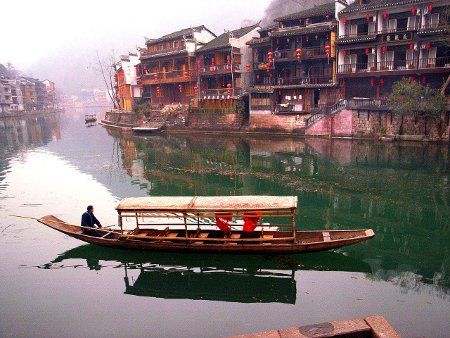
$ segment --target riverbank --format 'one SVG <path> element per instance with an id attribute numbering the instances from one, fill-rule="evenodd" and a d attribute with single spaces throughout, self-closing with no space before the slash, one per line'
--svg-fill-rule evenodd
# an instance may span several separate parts
<path id="1" fill-rule="evenodd" d="M 52 110 L 32 111 L 22 111 L 12 112 L 12 111 L 5 113 L 0 113 L 0 118 L 20 118 L 37 116 L 41 115 L 52 114 L 61 113 L 65 111 L 62 109 L 54 109 L 56 110 Z"/>

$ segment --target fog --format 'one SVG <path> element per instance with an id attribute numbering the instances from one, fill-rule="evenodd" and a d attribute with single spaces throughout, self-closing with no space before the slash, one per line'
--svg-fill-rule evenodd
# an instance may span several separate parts
<path id="1" fill-rule="evenodd" d="M 0 50 L 0 63 L 12 62 L 15 66 L 33 76 L 43 79 L 48 78 L 54 81 L 61 90 L 68 94 L 77 94 L 81 88 L 103 87 L 100 77 L 94 70 L 97 50 L 101 56 L 110 55 L 113 51 L 116 56 L 136 50 L 137 46 L 145 47 L 145 37 L 155 38 L 168 33 L 191 26 L 204 25 L 218 35 L 226 29 L 235 29 L 247 24 L 261 21 L 265 25 L 271 23 L 272 18 L 318 4 L 321 0 L 312 1 L 306 0 L 217 0 L 213 1 L 193 0 L 187 2 L 182 0 L 154 1 L 137 0 L 132 2 L 114 0 L 106 1 L 55 1 L 49 0 L 31 1 L 17 0 L 3 3 L 2 27 L 11 33 L 2 35 L 2 42 Z"/>

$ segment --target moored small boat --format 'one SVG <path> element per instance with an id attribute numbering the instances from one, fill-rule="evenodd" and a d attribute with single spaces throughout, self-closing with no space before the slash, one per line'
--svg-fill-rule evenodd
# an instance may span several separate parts
<path id="1" fill-rule="evenodd" d="M 86 114 L 85 117 L 85 121 L 86 125 L 88 123 L 93 123 L 97 122 L 97 118 L 95 114 Z"/>
<path id="2" fill-rule="evenodd" d="M 362 242 L 375 237 L 372 229 L 352 230 L 297 231 L 295 224 L 295 215 L 297 208 L 297 197 L 253 196 L 225 196 L 223 197 L 155 197 L 129 198 L 122 201 L 117 207 L 119 225 L 120 229 L 112 230 L 104 230 L 101 237 L 88 236 L 81 231 L 83 227 L 69 224 L 51 215 L 40 218 L 39 222 L 70 236 L 92 244 L 115 248 L 160 251 L 239 253 L 267 253 L 288 254 L 320 251 L 333 249 Z M 127 220 L 133 220 L 133 230 L 124 230 Z"/>

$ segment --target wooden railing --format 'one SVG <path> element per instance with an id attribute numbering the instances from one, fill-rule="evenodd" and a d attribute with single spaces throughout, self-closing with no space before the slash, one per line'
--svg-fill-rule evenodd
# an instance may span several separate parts
<path id="1" fill-rule="evenodd" d="M 194 70 L 174 70 L 169 72 L 162 72 L 145 74 L 141 76 L 143 82 L 154 84 L 162 83 L 167 82 L 174 82 L 178 81 L 180 82 L 187 81 L 191 81 L 197 78 L 197 72 Z"/>
<path id="2" fill-rule="evenodd" d="M 305 58 L 322 57 L 326 56 L 326 52 L 325 47 L 312 47 L 310 48 L 301 48 L 302 52 L 301 58 Z M 297 56 L 296 49 L 291 49 L 287 50 L 283 50 L 275 51 L 274 53 L 274 57 L 275 61 L 286 60 L 297 60 Z"/>
<path id="3" fill-rule="evenodd" d="M 327 84 L 332 83 L 332 77 L 330 76 L 306 76 L 304 77 L 281 77 L 277 78 L 276 83 L 277 86 L 298 85 L 306 85 Z"/>
<path id="4" fill-rule="evenodd" d="M 225 64 L 216 64 L 214 65 L 206 65 L 200 69 L 200 73 L 212 73 L 219 72 L 217 73 L 227 72 L 231 72 L 231 68 L 234 71 L 240 71 L 240 64 L 235 64 L 231 65 Z"/>
<path id="5" fill-rule="evenodd" d="M 450 57 L 440 57 L 438 58 L 430 58 L 407 60 L 403 60 L 385 61 L 374 63 L 366 63 L 344 64 L 338 66 L 338 73 L 344 74 L 347 73 L 358 73 L 369 72 L 409 70 L 413 69 L 424 68 L 450 68 Z"/>
<path id="6" fill-rule="evenodd" d="M 208 89 L 201 92 L 201 96 L 237 96 L 242 94 L 242 89 L 240 88 L 230 88 L 232 89 L 225 88 L 221 88 L 219 89 Z"/>

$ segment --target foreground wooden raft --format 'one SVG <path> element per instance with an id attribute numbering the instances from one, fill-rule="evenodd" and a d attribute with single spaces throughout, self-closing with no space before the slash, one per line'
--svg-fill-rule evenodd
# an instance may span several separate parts
<path id="1" fill-rule="evenodd" d="M 125 199 L 116 207 L 120 230 L 107 230 L 102 237 L 89 236 L 81 232 L 82 227 L 69 224 L 51 215 L 40 218 L 39 222 L 68 235 L 86 242 L 103 246 L 118 248 L 160 251 L 240 253 L 278 253 L 283 254 L 309 252 L 328 250 L 358 243 L 372 238 L 375 234 L 371 229 L 357 230 L 296 231 L 295 216 L 297 208 L 297 197 L 243 196 L 227 196 L 225 197 L 150 197 Z M 134 219 L 135 230 L 125 231 L 123 227 L 124 220 Z M 271 222 L 265 224 L 262 220 Z"/>

